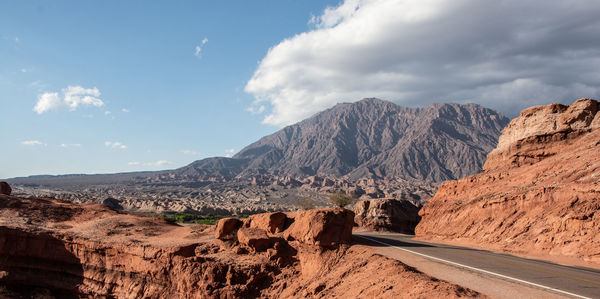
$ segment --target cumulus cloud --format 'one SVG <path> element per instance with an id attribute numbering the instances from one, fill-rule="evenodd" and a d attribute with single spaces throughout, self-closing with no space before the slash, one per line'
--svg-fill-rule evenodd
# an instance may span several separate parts
<path id="1" fill-rule="evenodd" d="M 105 146 L 109 148 L 121 149 L 125 149 L 128 147 L 120 142 L 116 142 L 106 141 L 105 144 Z"/>
<path id="2" fill-rule="evenodd" d="M 22 145 L 31 146 L 46 146 L 47 144 L 37 140 L 26 140 L 21 142 Z"/>
<path id="3" fill-rule="evenodd" d="M 61 90 L 61 95 L 57 92 L 48 92 L 38 95 L 38 100 L 33 110 L 38 114 L 41 114 L 50 110 L 54 110 L 65 107 L 72 111 L 76 110 L 80 106 L 89 106 L 100 107 L 104 106 L 104 102 L 99 98 L 101 93 L 96 87 L 88 89 L 80 86 L 69 86 Z"/>
<path id="4" fill-rule="evenodd" d="M 173 163 L 166 160 L 157 160 L 159 161 L 151 162 L 138 162 L 136 161 L 128 162 L 128 165 L 133 166 L 151 166 L 153 167 L 164 166 L 168 165 L 173 164 Z"/>
<path id="5" fill-rule="evenodd" d="M 230 149 L 226 149 L 225 152 L 225 157 L 232 157 L 235 152 L 236 151 L 232 148 Z"/>
<path id="6" fill-rule="evenodd" d="M 208 41 L 209 40 L 205 37 L 201 42 L 201 44 L 196 46 L 195 48 L 194 55 L 197 57 L 201 57 L 202 50 L 204 46 Z"/>
<path id="7" fill-rule="evenodd" d="M 600 28 L 600 2 L 550 0 L 543 3 L 517 0 L 495 1 L 460 0 L 452 1 L 430 0 L 347 0 L 337 6 L 325 9 L 321 15 L 312 17 L 309 22 L 311 30 L 286 39 L 269 50 L 246 85 L 244 90 L 255 97 L 255 105 L 269 103 L 263 123 L 281 126 L 295 122 L 340 102 L 351 102 L 367 97 L 377 97 L 408 106 L 422 106 L 434 102 L 473 102 L 497 109 L 511 117 L 525 107 L 557 101 L 569 103 L 579 97 L 600 97 L 600 39 L 596 38 Z"/>
<path id="8" fill-rule="evenodd" d="M 125 108 L 122 108 L 121 111 L 125 113 L 131 112 L 130 111 L 130 110 Z"/>

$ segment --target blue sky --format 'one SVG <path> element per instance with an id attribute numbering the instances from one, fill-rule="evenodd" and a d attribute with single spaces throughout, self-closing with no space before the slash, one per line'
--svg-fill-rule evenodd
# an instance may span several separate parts
<path id="1" fill-rule="evenodd" d="M 526 107 L 557 102 L 568 104 L 581 97 L 600 98 L 600 17 L 600 2 L 593 0 L 546 0 L 542 6 L 538 1 L 422 0 L 358 0 L 324 1 L 295 0 L 185 1 L 0 1 L 0 178 L 38 174 L 101 173 L 176 168 L 205 157 L 231 155 L 259 138 L 341 102 L 352 102 L 367 97 L 377 97 L 406 106 L 425 106 L 434 102 L 477 103 L 513 117 Z"/>
<path id="2" fill-rule="evenodd" d="M 274 126 L 262 124 L 260 117 L 246 111 L 252 101 L 252 96 L 244 92 L 244 86 L 269 48 L 288 36 L 307 30 L 310 16 L 323 10 L 329 1 L 274 0 L 270 1 L 182 1 L 172 2 L 148 1 L 0 1 L 0 101 L 4 115 L 0 119 L 2 164 L 0 177 L 52 173 L 90 173 L 175 168 L 203 157 L 227 155 L 230 149 L 236 150 L 279 128 Z M 100 107 L 82 105 L 72 112 L 64 107 L 38 114 L 33 109 L 40 94 L 58 92 L 70 85 L 98 89 L 104 106 Z M 123 144 L 127 148 L 113 147 L 114 141 Z M 196 46 L 201 46 L 201 53 L 196 57 Z"/>

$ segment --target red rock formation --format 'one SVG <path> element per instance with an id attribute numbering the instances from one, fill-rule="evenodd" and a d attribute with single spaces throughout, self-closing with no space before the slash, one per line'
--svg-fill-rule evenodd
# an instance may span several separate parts
<path id="1" fill-rule="evenodd" d="M 348 210 L 337 208 L 325 209 L 310 210 L 287 214 L 293 221 L 288 229 L 284 231 L 284 238 L 287 240 L 297 240 L 303 243 L 327 248 L 336 246 L 340 244 L 350 244 L 352 237 L 352 229 L 354 222 L 354 213 Z"/>
<path id="2" fill-rule="evenodd" d="M 440 187 L 435 195 L 421 210 L 422 220 L 416 228 L 416 233 L 419 238 L 471 244 L 482 248 L 557 258 L 569 258 L 573 261 L 581 260 L 596 267 L 600 266 L 600 173 L 600 123 L 599 102 L 587 99 L 580 99 L 570 106 L 556 104 L 533 107 L 525 110 L 504 129 L 497 148 L 489 154 L 482 173 L 455 181 L 446 182 Z"/>
<path id="3" fill-rule="evenodd" d="M 0 181 L 0 194 L 9 195 L 11 194 L 12 190 L 12 189 L 8 183 L 3 181 Z"/>
<path id="4" fill-rule="evenodd" d="M 224 218 L 219 220 L 216 226 L 215 233 L 215 238 L 222 240 L 232 239 L 237 229 L 241 228 L 242 221 L 236 218 Z"/>
<path id="5" fill-rule="evenodd" d="M 271 234 L 282 232 L 284 229 L 285 223 L 287 218 L 285 213 L 280 212 L 276 212 L 274 213 L 268 213 L 253 215 L 248 218 L 244 221 L 244 226 L 251 228 L 260 228 Z"/>
<path id="6" fill-rule="evenodd" d="M 386 198 L 388 199 L 379 199 L 361 200 L 355 204 L 353 210 L 356 215 L 354 221 L 360 226 L 369 229 L 379 231 L 392 231 L 404 233 L 413 234 L 416 226 L 419 222 L 420 218 L 418 214 L 420 208 L 413 203 L 407 200 Z"/>
<path id="7" fill-rule="evenodd" d="M 479 294 L 455 285 L 433 279 L 402 264 L 374 254 L 364 247 L 345 245 L 329 250 L 305 243 L 301 240 L 322 244 L 341 243 L 348 241 L 345 228 L 328 229 L 327 224 L 341 225 L 353 213 L 335 209 L 286 215 L 286 222 L 295 221 L 279 235 L 293 228 L 297 239 L 287 242 L 277 237 L 274 245 L 265 252 L 238 254 L 231 245 L 232 241 L 212 240 L 212 226 L 181 226 L 170 224 L 159 218 L 146 218 L 120 213 L 98 204 L 77 205 L 50 199 L 25 199 L 0 195 L 0 286 L 0 296 L 15 291 L 32 297 L 31 291 L 41 287 L 49 295 L 57 297 L 178 298 L 235 298 L 276 297 L 280 298 L 360 296 L 373 297 L 473 297 Z M 260 228 L 239 228 L 238 235 L 246 230 L 263 232 L 263 240 L 267 230 Z M 307 226 L 321 226 L 322 232 Z M 332 232 L 340 233 L 342 237 L 331 236 Z M 371 274 L 376 271 L 386 277 Z"/>

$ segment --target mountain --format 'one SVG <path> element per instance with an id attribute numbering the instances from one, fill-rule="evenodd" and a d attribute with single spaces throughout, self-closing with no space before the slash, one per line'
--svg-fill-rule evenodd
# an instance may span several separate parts
<path id="1" fill-rule="evenodd" d="M 425 108 L 407 108 L 380 99 L 369 98 L 353 103 L 342 103 L 252 143 L 231 158 L 211 158 L 198 161 L 174 171 L 176 174 L 205 176 L 216 175 L 227 177 L 243 177 L 257 175 L 269 175 L 303 177 L 315 175 L 337 177 L 346 177 L 350 179 L 369 178 L 398 178 L 434 182 L 463 177 L 480 172 L 487 153 L 494 148 L 501 131 L 510 121 L 498 112 L 475 104 L 432 104 Z"/>

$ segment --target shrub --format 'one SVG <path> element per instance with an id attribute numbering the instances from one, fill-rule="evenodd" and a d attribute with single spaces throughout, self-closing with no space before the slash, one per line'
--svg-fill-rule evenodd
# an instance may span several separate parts
<path id="1" fill-rule="evenodd" d="M 352 203 L 354 198 L 353 196 L 341 191 L 339 191 L 335 193 L 331 195 L 330 194 L 329 200 L 335 205 L 341 208 L 342 208 Z"/>

